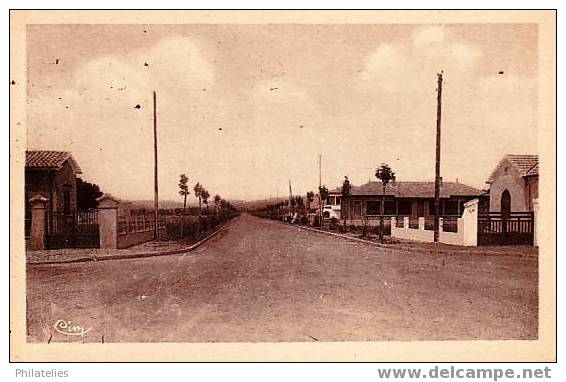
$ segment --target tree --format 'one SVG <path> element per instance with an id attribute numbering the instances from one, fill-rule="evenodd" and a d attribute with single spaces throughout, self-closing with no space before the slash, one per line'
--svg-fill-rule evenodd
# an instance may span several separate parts
<path id="1" fill-rule="evenodd" d="M 328 191 L 327 187 L 324 185 L 319 187 L 319 193 L 321 202 L 319 207 L 320 209 L 320 219 L 319 219 L 321 230 L 323 227 L 323 211 L 325 202 L 328 198 Z"/>
<path id="2" fill-rule="evenodd" d="M 298 209 L 301 210 L 303 209 L 304 204 L 303 197 L 299 195 L 298 195 L 296 196 L 295 197 L 295 203 Z"/>
<path id="3" fill-rule="evenodd" d="M 97 207 L 97 203 L 96 199 L 102 196 L 103 194 L 100 190 L 98 185 L 84 181 L 80 178 L 77 178 L 77 210 L 84 210 L 93 209 Z"/>
<path id="4" fill-rule="evenodd" d="M 208 216 L 208 200 L 210 196 L 209 192 L 205 189 L 203 189 L 201 193 L 202 200 L 205 205 L 206 205 L 206 210 Z"/>
<path id="5" fill-rule="evenodd" d="M 380 225 L 379 238 L 380 242 L 383 242 L 383 233 L 384 217 L 384 213 L 385 193 L 387 185 L 391 182 L 395 181 L 395 174 L 390 167 L 390 166 L 385 163 L 381 163 L 380 167 L 377 167 L 375 175 L 378 180 L 382 182 L 382 198 L 380 208 Z"/>
<path id="6" fill-rule="evenodd" d="M 306 194 L 308 202 L 311 203 L 314 201 L 314 197 L 315 195 L 313 191 L 310 191 Z"/>
<path id="7" fill-rule="evenodd" d="M 214 197 L 214 202 L 215 206 L 216 214 L 218 214 L 218 210 L 220 206 L 221 196 L 218 194 L 217 193 Z"/>
<path id="8" fill-rule="evenodd" d="M 183 237 L 184 219 L 185 214 L 186 216 L 186 205 L 187 197 L 190 193 L 188 187 L 188 178 L 185 174 L 181 174 L 178 186 L 179 186 L 179 193 L 183 198 L 183 211 L 181 219 L 181 237 Z"/>
<path id="9" fill-rule="evenodd" d="M 348 201 L 348 214 L 351 220 L 351 205 L 350 201 L 351 189 L 352 187 L 350 182 L 347 176 L 345 176 L 344 179 L 341 192 L 342 202 L 342 210 L 344 225 L 344 229 L 346 229 L 346 218 L 345 209 L 343 208 L 346 200 Z"/>
<path id="10" fill-rule="evenodd" d="M 296 200 L 294 197 L 290 199 L 290 203 L 292 208 L 294 208 L 296 205 Z"/>
<path id="11" fill-rule="evenodd" d="M 195 197 L 197 197 L 199 201 L 199 216 L 201 212 L 202 193 L 202 192 L 204 189 L 202 185 L 198 182 L 197 183 L 194 187 Z"/>

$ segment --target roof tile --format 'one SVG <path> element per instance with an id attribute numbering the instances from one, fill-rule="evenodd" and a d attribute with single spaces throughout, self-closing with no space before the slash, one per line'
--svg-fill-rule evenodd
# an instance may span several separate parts
<path id="1" fill-rule="evenodd" d="M 38 151 L 26 151 L 26 168 L 33 168 L 58 169 L 63 166 L 66 161 L 70 161 L 71 166 L 75 169 L 77 173 L 81 173 L 80 168 L 72 156 L 70 152 L 62 151 L 48 151 L 40 150 Z"/>
<path id="2" fill-rule="evenodd" d="M 433 198 L 434 194 L 435 182 L 395 182 L 388 185 L 386 189 L 386 195 L 402 198 Z M 479 196 L 485 194 L 485 191 L 474 188 L 458 182 L 443 182 L 440 189 L 440 197 L 446 198 L 452 196 Z M 382 187 L 380 182 L 369 182 L 363 185 L 352 187 L 351 194 L 359 196 L 368 195 L 382 195 Z"/>

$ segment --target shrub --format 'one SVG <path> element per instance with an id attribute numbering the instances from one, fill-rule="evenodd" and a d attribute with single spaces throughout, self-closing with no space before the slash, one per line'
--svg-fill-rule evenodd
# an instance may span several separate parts
<path id="1" fill-rule="evenodd" d="M 338 227 L 338 219 L 336 217 L 332 217 L 330 220 L 330 229 L 332 230 L 336 230 Z"/>
<path id="2" fill-rule="evenodd" d="M 197 238 L 199 233 L 199 225 L 197 216 L 166 216 L 166 232 L 168 239 L 180 239 L 189 237 L 192 238 Z M 182 235 L 181 232 L 181 227 L 182 229 Z M 181 226 L 183 222 L 183 226 Z"/>
<path id="3" fill-rule="evenodd" d="M 320 225 L 320 219 L 318 215 L 317 214 L 314 218 L 313 222 L 313 226 L 315 227 L 319 227 Z"/>

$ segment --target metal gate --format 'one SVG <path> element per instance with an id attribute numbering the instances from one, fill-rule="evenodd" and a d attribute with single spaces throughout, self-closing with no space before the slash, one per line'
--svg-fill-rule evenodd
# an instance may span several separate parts
<path id="1" fill-rule="evenodd" d="M 51 249 L 66 248 L 99 248 L 99 235 L 98 214 L 96 210 L 91 211 L 79 212 L 74 212 L 66 214 L 49 212 L 46 221 L 47 227 L 47 248 Z"/>
<path id="2" fill-rule="evenodd" d="M 478 215 L 478 245 L 533 245 L 534 235 L 534 216 L 532 212 L 513 212 L 507 213 L 491 212 Z"/>

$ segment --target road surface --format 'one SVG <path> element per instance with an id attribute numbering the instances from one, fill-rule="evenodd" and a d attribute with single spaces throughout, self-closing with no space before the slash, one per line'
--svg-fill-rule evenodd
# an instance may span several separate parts
<path id="1" fill-rule="evenodd" d="M 441 255 L 390 251 L 321 234 L 244 214 L 235 220 L 226 230 L 197 250 L 187 254 L 139 259 L 115 260 L 52 266 L 27 266 L 28 341 L 37 342 L 81 341 L 89 342 L 227 342 L 435 340 L 508 339 L 535 339 L 537 335 L 537 259 L 532 257 L 475 255 Z M 54 327 L 57 321 L 71 323 L 71 327 L 89 331 L 79 337 L 59 333 Z"/>

